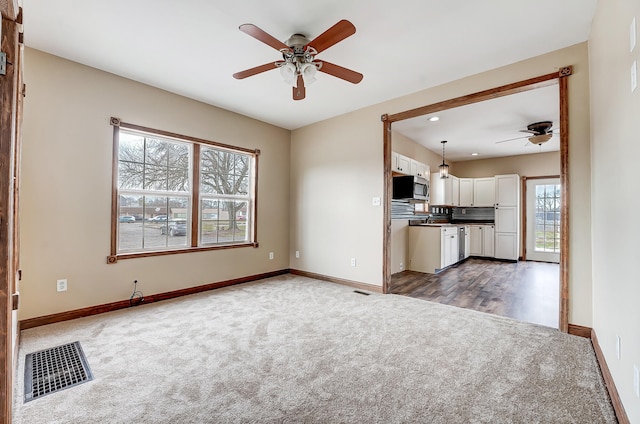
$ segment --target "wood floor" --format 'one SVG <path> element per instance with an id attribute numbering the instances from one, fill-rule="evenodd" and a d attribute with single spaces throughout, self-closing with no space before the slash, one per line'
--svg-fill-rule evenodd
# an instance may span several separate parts
<path id="1" fill-rule="evenodd" d="M 559 308 L 559 264 L 520 261 L 516 263 L 474 258 L 470 258 L 438 274 L 427 274 L 411 271 L 405 271 L 392 275 L 389 293 L 393 293 L 512 318 L 522 321 L 558 328 Z"/>

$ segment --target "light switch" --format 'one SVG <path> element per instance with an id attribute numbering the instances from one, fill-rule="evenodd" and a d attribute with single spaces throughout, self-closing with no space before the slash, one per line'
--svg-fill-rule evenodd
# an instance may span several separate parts
<path id="1" fill-rule="evenodd" d="M 631 92 L 635 91 L 637 87 L 637 61 L 634 60 L 631 66 Z"/>

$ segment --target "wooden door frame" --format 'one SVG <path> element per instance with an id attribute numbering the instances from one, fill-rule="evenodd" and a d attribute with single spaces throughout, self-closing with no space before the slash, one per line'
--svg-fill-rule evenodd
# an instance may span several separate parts
<path id="1" fill-rule="evenodd" d="M 18 142 L 19 131 L 18 114 L 20 73 L 21 69 L 21 11 L 16 0 L 0 1 L 0 10 L 2 18 L 1 51 L 6 53 L 6 74 L 0 76 L 0 221 L 0 332 L 2 339 L 0 346 L 0 422 L 10 423 L 12 418 L 14 360 L 13 337 L 14 326 L 13 311 L 17 309 L 16 276 L 18 263 L 16 218 L 17 220 L 15 197 L 17 193 L 16 164 L 19 159 Z"/>
<path id="2" fill-rule="evenodd" d="M 556 72 L 501 86 L 459 97 L 428 105 L 394 114 L 383 114 L 381 118 L 383 125 L 384 196 L 383 263 L 383 293 L 387 293 L 391 278 L 391 215 L 392 181 L 391 166 L 392 144 L 392 123 L 453 108 L 557 84 L 559 85 L 560 127 L 560 150 L 561 218 L 560 289 L 560 304 L 559 331 L 568 332 L 569 301 L 569 159 L 569 117 L 568 94 L 568 77 L 573 73 L 572 65 L 561 68 Z"/>

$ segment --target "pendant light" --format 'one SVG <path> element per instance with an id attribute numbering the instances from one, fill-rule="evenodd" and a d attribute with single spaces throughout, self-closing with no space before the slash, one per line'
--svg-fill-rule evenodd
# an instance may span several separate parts
<path id="1" fill-rule="evenodd" d="M 442 155 L 443 161 L 441 165 L 439 165 L 440 178 L 443 179 L 449 178 L 449 165 L 445 163 L 445 145 L 448 141 L 445 140 L 441 141 L 443 151 Z"/>

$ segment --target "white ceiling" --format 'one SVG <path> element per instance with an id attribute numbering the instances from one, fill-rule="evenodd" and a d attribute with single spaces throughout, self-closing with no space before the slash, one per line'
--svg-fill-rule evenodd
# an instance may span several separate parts
<path id="1" fill-rule="evenodd" d="M 442 153 L 442 140 L 447 140 L 445 147 L 445 157 L 447 161 L 460 161 L 555 151 L 560 150 L 559 135 L 555 133 L 550 140 L 540 146 L 529 143 L 527 139 L 531 134 L 519 132 L 526 129 L 529 123 L 552 120 L 554 133 L 559 130 L 559 88 L 557 84 L 550 86 L 451 109 L 432 114 L 393 123 L 392 129 L 421 144 L 431 151 Z M 440 119 L 432 123 L 427 119 L 435 115 Z M 479 153 L 473 157 L 471 153 Z"/>
<path id="2" fill-rule="evenodd" d="M 258 119 L 288 129 L 294 129 L 354 110 L 568 46 L 587 40 L 597 0 L 398 0 L 394 2 L 383 0 L 246 0 L 232 1 L 210 0 L 23 0 L 25 39 L 27 46 Z M 241 80 L 233 79 L 233 73 L 282 58 L 276 50 L 239 31 L 238 25 L 251 22 L 283 42 L 294 33 L 302 33 L 312 39 L 342 19 L 350 20 L 358 30 L 355 34 L 323 52 L 317 57 L 365 74 L 363 81 L 356 85 L 319 72 L 317 83 L 307 87 L 306 100 L 292 101 L 291 88 L 282 82 L 278 71 L 270 71 Z M 524 128 L 528 115 L 523 111 L 518 120 L 511 123 L 511 128 Z M 447 147 L 454 154 L 454 134 L 445 137 L 451 141 Z"/>

